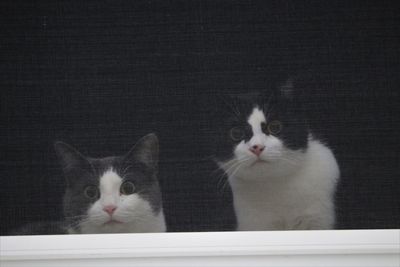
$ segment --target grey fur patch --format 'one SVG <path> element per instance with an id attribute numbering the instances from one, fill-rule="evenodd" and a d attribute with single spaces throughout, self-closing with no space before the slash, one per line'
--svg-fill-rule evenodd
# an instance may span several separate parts
<path id="1" fill-rule="evenodd" d="M 113 169 L 122 179 L 131 181 L 135 184 L 136 190 L 138 195 L 149 203 L 155 215 L 159 213 L 162 208 L 162 198 L 159 183 L 157 178 L 158 172 L 158 155 L 159 151 L 158 144 L 158 137 L 154 134 L 148 134 L 139 140 L 129 152 L 123 156 L 116 156 L 101 158 L 95 158 L 85 157 L 77 150 L 66 144 L 58 141 L 55 145 L 56 151 L 61 163 L 67 183 L 67 187 L 64 196 L 63 205 L 65 218 L 68 225 L 76 231 L 80 221 L 86 214 L 89 208 L 97 199 L 91 200 L 84 196 L 83 192 L 85 187 L 89 185 L 99 186 L 99 179 L 106 170 Z"/>

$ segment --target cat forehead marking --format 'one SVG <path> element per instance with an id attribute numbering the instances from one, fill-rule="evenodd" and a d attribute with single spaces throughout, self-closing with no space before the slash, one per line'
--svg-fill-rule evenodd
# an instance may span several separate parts
<path id="1" fill-rule="evenodd" d="M 255 107 L 252 111 L 248 119 L 248 122 L 252 128 L 254 134 L 261 133 L 262 133 L 261 127 L 261 123 L 264 122 L 266 122 L 266 119 L 264 113 L 257 107 Z"/>
<path id="2" fill-rule="evenodd" d="M 104 172 L 102 176 L 100 178 L 100 192 L 103 194 L 111 194 L 116 191 L 119 192 L 119 188 L 122 182 L 122 178 L 111 168 Z"/>

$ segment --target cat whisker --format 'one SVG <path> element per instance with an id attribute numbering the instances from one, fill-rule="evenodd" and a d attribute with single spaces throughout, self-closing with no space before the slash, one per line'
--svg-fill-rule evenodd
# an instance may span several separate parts
<path id="1" fill-rule="evenodd" d="M 228 175 L 233 176 L 243 167 L 243 164 L 238 164 L 236 169 Z M 223 185 L 222 189 L 222 193 L 224 193 L 226 191 L 226 187 L 228 184 L 228 180 L 227 178 Z M 248 158 L 247 160 L 240 162 L 242 163 L 251 159 L 252 158 Z"/>
<path id="2" fill-rule="evenodd" d="M 227 173 L 224 173 L 218 177 L 218 181 L 216 186 L 218 190 L 218 188 L 221 188 L 221 183 L 222 185 L 228 181 L 226 174 Z"/>
<path id="3" fill-rule="evenodd" d="M 227 180 L 228 170 L 237 166 L 240 165 L 240 162 L 234 161 L 230 161 L 229 164 L 225 164 L 225 165 L 229 165 L 230 163 L 230 166 L 225 170 L 221 167 L 216 170 L 221 171 L 221 173 L 217 178 L 218 182 L 217 183 L 217 188 L 219 188 L 221 187 L 221 183 L 225 183 L 224 184 L 229 180 Z"/>
<path id="4" fill-rule="evenodd" d="M 244 158 L 239 160 L 238 160 L 232 165 L 230 166 L 226 169 L 224 169 L 226 173 L 230 175 L 230 171 L 237 166 L 238 166 L 244 163 L 245 162 L 247 162 L 251 160 L 253 158 L 247 157 Z"/>
<path id="5" fill-rule="evenodd" d="M 225 175 L 226 173 L 224 169 L 225 167 L 232 166 L 238 162 L 235 160 L 231 160 L 225 163 L 217 163 L 219 164 L 217 168 L 211 172 L 212 178 L 218 172 L 221 174 L 216 177 L 218 179 Z"/>
<path id="6" fill-rule="evenodd" d="M 228 179 L 225 178 L 226 177 L 226 174 L 232 176 L 238 172 L 243 165 L 243 163 L 248 161 L 252 159 L 249 157 L 247 158 L 246 156 L 246 158 L 236 161 L 229 167 L 225 170 L 224 174 L 219 177 L 219 181 L 217 185 L 217 189 L 221 187 L 221 182 L 223 182 L 221 190 L 224 192 L 228 183 Z M 224 181 L 224 177 L 225 179 Z"/>
<path id="7" fill-rule="evenodd" d="M 226 175 L 229 174 L 229 170 L 240 164 L 240 162 L 231 160 L 233 161 L 227 162 L 229 163 L 224 164 L 224 167 L 220 166 L 217 170 L 222 172 L 217 178 L 218 182 L 217 184 L 217 188 L 218 188 L 222 180 L 225 179 Z M 225 169 L 225 166 L 227 166 L 230 165 L 229 167 Z"/>
<path id="8" fill-rule="evenodd" d="M 223 166 L 231 164 L 235 164 L 234 163 L 233 161 L 229 161 L 228 163 L 218 163 L 218 164 L 217 168 L 212 171 L 211 174 L 215 174 L 216 172 L 223 171 Z"/>
<path id="9" fill-rule="evenodd" d="M 234 176 L 240 169 L 242 166 L 243 165 L 238 165 L 236 169 L 230 174 L 230 176 Z"/>
<path id="10" fill-rule="evenodd" d="M 230 165 L 242 162 L 243 160 L 252 159 L 249 157 L 245 157 L 241 159 L 233 159 L 228 161 L 224 163 L 220 163 L 219 166 L 219 168 L 225 169 L 224 168 L 229 166 Z"/>

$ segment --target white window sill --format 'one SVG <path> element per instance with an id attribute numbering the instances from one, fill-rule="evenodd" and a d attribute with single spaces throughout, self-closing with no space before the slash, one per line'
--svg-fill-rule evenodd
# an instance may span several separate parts
<path id="1" fill-rule="evenodd" d="M 336 266 L 376 266 L 383 267 L 387 266 L 400 267 L 400 230 L 340 230 L 336 231 L 297 231 L 275 232 L 223 232 L 189 233 L 137 234 L 42 236 L 0 236 L 0 267 L 17 266 L 43 267 L 50 266 L 158 266 L 227 266 L 231 267 L 240 266 L 276 266 Z"/>

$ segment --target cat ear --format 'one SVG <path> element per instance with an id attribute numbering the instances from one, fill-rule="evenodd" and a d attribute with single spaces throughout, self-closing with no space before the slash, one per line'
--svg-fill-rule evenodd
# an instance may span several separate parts
<path id="1" fill-rule="evenodd" d="M 159 146 L 158 137 L 153 133 L 151 133 L 141 138 L 127 154 L 125 157 L 126 161 L 136 162 L 140 162 L 145 164 L 145 165 L 154 169 L 157 169 L 158 164 Z"/>
<path id="2" fill-rule="evenodd" d="M 81 153 L 71 146 L 63 142 L 58 141 L 54 145 L 55 150 L 64 172 L 66 172 L 72 169 L 79 168 L 81 169 L 89 167 L 90 169 L 90 164 L 87 160 Z"/>

